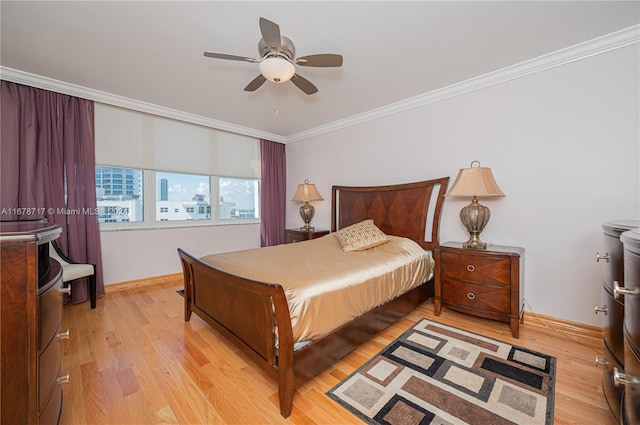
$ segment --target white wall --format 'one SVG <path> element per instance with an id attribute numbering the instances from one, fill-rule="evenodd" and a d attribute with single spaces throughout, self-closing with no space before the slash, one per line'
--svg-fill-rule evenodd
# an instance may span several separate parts
<path id="1" fill-rule="evenodd" d="M 182 248 L 195 255 L 200 256 L 221 252 L 260 247 L 260 224 L 243 224 L 241 225 L 226 225 L 199 227 L 129 230 L 121 231 L 101 231 L 101 246 L 105 285 L 182 272 L 178 256 L 177 249 Z"/>
<path id="2" fill-rule="evenodd" d="M 287 145 L 288 198 L 292 198 L 296 185 L 307 178 L 316 185 L 326 201 L 314 203 L 316 215 L 311 224 L 318 228 L 330 228 L 330 193 L 332 185 L 372 185 L 409 182 L 447 176 L 455 177 L 459 168 L 468 167 L 473 159 L 492 169 L 498 183 L 507 196 L 480 201 L 491 209 L 491 219 L 480 239 L 496 244 L 525 247 L 525 298 L 531 309 L 541 314 L 600 327 L 600 320 L 593 312 L 593 307 L 601 302 L 602 265 L 595 263 L 595 255 L 602 245 L 602 223 L 615 219 L 640 218 L 640 129 L 638 45 L 627 47 L 417 108 Z M 468 236 L 458 217 L 459 210 L 469 201 L 449 197 L 445 202 L 440 240 L 464 241 Z M 292 202 L 287 209 L 287 226 L 301 226 L 297 205 Z"/>

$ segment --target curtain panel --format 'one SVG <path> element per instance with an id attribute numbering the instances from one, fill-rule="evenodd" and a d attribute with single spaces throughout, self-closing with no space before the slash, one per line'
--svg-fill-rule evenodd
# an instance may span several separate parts
<path id="1" fill-rule="evenodd" d="M 44 217 L 62 228 L 62 233 L 57 242 L 62 251 L 74 261 L 96 265 L 97 296 L 104 295 L 95 181 L 94 106 L 92 101 L 1 80 L 1 96 L 0 195 L 0 206 L 5 214 L 1 216 L 2 221 Z M 74 282 L 71 301 L 76 303 L 88 300 L 88 286 Z M 17 214 L 16 211 L 28 211 L 34 214 Z"/>
<path id="2" fill-rule="evenodd" d="M 260 140 L 261 154 L 261 247 L 283 244 L 284 237 L 286 214 L 286 165 L 285 144 L 274 142 L 266 140 Z"/>

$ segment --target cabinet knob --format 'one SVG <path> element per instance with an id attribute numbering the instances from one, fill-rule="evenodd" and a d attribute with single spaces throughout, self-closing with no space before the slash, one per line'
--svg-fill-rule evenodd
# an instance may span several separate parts
<path id="1" fill-rule="evenodd" d="M 596 255 L 596 262 L 598 262 L 601 260 L 606 260 L 607 264 L 608 262 L 609 264 L 610 258 L 608 253 L 603 254 L 605 255 L 600 255 L 598 252 Z"/>
<path id="2" fill-rule="evenodd" d="M 56 383 L 59 385 L 65 384 L 69 383 L 70 375 L 68 371 L 65 375 L 57 377 L 56 379 Z"/>
<path id="3" fill-rule="evenodd" d="M 601 367 L 607 368 L 609 365 L 609 364 L 608 360 L 604 358 L 599 358 L 601 357 L 597 356 L 595 358 L 595 363 L 596 367 L 600 366 Z"/>
<path id="4" fill-rule="evenodd" d="M 59 288 L 59 290 L 60 292 L 68 295 L 71 295 L 71 285 L 68 285 L 70 286 Z"/>
<path id="5" fill-rule="evenodd" d="M 470 292 L 467 294 L 467 298 L 470 300 L 474 300 L 476 297 L 476 295 L 472 292 Z"/>
<path id="6" fill-rule="evenodd" d="M 615 298 L 618 299 L 620 295 L 627 295 L 632 296 L 640 294 L 640 290 L 636 288 L 632 289 L 625 289 L 624 287 L 620 287 L 618 281 L 613 281 L 613 293 Z"/>
<path id="7" fill-rule="evenodd" d="M 56 336 L 57 336 L 57 338 L 61 340 L 68 339 L 70 338 L 70 329 L 67 329 L 66 331 L 58 333 Z"/>
<path id="8" fill-rule="evenodd" d="M 475 267 L 471 264 L 470 263 L 467 267 L 467 269 L 469 272 L 473 272 L 475 271 Z"/>
<path id="9" fill-rule="evenodd" d="M 607 306 L 601 306 L 595 305 L 594 308 L 594 312 L 596 315 L 600 312 L 603 312 L 605 316 L 609 313 L 608 312 Z"/>
<path id="10" fill-rule="evenodd" d="M 619 371 L 617 367 L 614 367 L 613 372 L 613 380 L 615 385 L 621 385 L 640 386 L 640 379 L 632 375 L 623 373 Z"/>

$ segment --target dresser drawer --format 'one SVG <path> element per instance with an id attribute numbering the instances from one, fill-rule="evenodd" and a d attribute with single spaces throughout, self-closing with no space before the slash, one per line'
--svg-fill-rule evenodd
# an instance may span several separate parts
<path id="1" fill-rule="evenodd" d="M 62 388 L 58 385 L 56 385 L 52 394 L 45 406 L 41 411 L 39 418 L 39 424 L 47 425 L 52 424 L 58 424 L 61 415 L 62 403 Z"/>
<path id="2" fill-rule="evenodd" d="M 62 294 L 60 290 L 62 283 L 61 273 L 58 280 L 54 283 L 43 293 L 38 298 L 39 320 L 38 347 L 39 351 L 44 350 L 51 341 L 58 331 L 62 318 L 63 307 Z"/>
<path id="3" fill-rule="evenodd" d="M 623 246 L 618 236 L 615 237 L 604 234 L 604 247 L 606 254 L 610 259 L 604 263 L 603 274 L 603 279 L 606 285 L 613 291 L 613 281 L 617 281 L 623 287 L 625 279 L 624 274 Z"/>
<path id="4" fill-rule="evenodd" d="M 60 342 L 55 338 L 39 356 L 38 361 L 38 404 L 40 411 L 44 408 L 54 389 L 59 386 L 56 381 L 59 376 L 62 358 L 62 347 Z"/>
<path id="5" fill-rule="evenodd" d="M 509 286 L 511 283 L 511 261 L 509 257 L 489 256 L 478 256 L 456 253 L 442 252 L 440 257 L 441 265 L 441 273 L 445 276 L 472 282 L 479 282 Z"/>
<path id="6" fill-rule="evenodd" d="M 624 389 L 624 404 L 625 416 L 629 424 L 636 424 L 640 423 L 640 385 L 636 384 L 621 385 Z M 634 342 L 629 335 L 625 333 L 625 362 L 624 373 L 631 379 L 640 379 L 640 352 L 635 340 Z"/>
<path id="7" fill-rule="evenodd" d="M 617 423 L 620 423 L 620 411 L 621 401 L 623 397 L 624 387 L 620 385 L 616 385 L 613 379 L 614 371 L 614 367 L 618 369 L 619 371 L 624 372 L 624 367 L 618 360 L 614 354 L 605 346 L 603 353 L 603 363 L 602 388 L 605 399 L 612 413 L 615 417 Z"/>
<path id="8" fill-rule="evenodd" d="M 624 327 L 635 346 L 640 347 L 640 255 L 627 249 L 624 249 L 624 289 L 628 291 L 635 291 L 635 294 L 628 294 L 623 296 L 624 312 Z M 625 243 L 625 248 L 629 245 L 629 243 Z M 640 237 L 638 242 L 640 245 Z"/>
<path id="9" fill-rule="evenodd" d="M 624 305 L 619 299 L 614 298 L 613 294 L 605 283 L 603 283 L 602 290 L 602 302 L 606 309 L 606 313 L 602 314 L 602 332 L 603 342 L 618 362 L 624 365 L 624 348 L 623 335 Z"/>
<path id="10" fill-rule="evenodd" d="M 450 303 L 479 310 L 505 314 L 509 314 L 510 310 L 510 289 L 498 286 L 471 283 L 445 277 L 442 277 L 442 301 L 446 303 Z"/>

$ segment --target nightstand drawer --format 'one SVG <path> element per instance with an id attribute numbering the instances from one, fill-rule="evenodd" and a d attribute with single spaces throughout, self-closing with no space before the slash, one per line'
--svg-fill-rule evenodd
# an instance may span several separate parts
<path id="1" fill-rule="evenodd" d="M 303 234 L 301 234 L 298 232 L 286 232 L 286 242 L 287 244 L 299 242 L 309 240 L 308 236 Z"/>
<path id="2" fill-rule="evenodd" d="M 441 283 L 442 287 L 442 300 L 445 302 L 454 302 L 458 305 L 484 311 L 500 313 L 509 313 L 510 309 L 510 289 L 505 287 L 479 284 L 464 282 L 446 277 L 442 277 Z"/>
<path id="3" fill-rule="evenodd" d="M 511 283 L 511 261 L 509 257 L 501 257 L 481 256 L 468 254 L 441 252 L 441 271 L 443 275 L 453 278 L 473 282 L 479 282 L 509 286 Z"/>
<path id="4" fill-rule="evenodd" d="M 317 230 L 309 231 L 293 229 L 285 229 L 285 244 L 293 243 L 305 241 L 315 239 L 329 234 L 329 230 Z"/>

